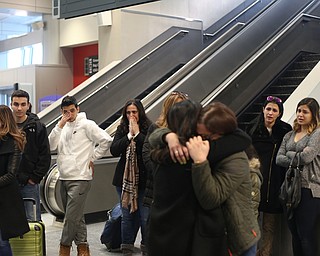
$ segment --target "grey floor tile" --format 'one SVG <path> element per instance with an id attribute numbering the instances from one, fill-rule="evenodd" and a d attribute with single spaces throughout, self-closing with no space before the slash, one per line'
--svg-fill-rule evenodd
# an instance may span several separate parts
<path id="1" fill-rule="evenodd" d="M 53 216 L 49 214 L 42 214 L 42 218 L 45 224 L 46 228 L 46 244 L 47 256 L 58 256 L 60 236 L 62 229 L 62 223 L 56 222 Z M 90 248 L 91 256 L 119 256 L 122 254 L 118 252 L 108 252 L 105 245 L 101 244 L 100 240 L 100 236 L 104 226 L 105 222 L 96 223 L 87 225 L 88 235 L 88 240 Z M 137 239 L 136 250 L 135 256 L 140 254 L 139 246 L 141 237 L 139 232 Z M 70 254 L 73 256 L 77 256 L 77 250 L 74 244 Z"/>

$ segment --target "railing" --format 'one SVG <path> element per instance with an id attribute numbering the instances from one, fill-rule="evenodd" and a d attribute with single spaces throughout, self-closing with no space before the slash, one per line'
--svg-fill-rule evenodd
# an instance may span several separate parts
<path id="1" fill-rule="evenodd" d="M 201 103 L 204 107 L 208 104 L 215 98 L 226 88 L 233 82 L 250 66 L 268 50 L 273 45 L 281 38 L 292 28 L 299 22 L 303 20 L 311 19 L 315 19 L 319 20 L 320 18 L 319 17 L 302 13 L 304 12 L 317 1 L 313 1 L 297 16 L 291 21 L 290 20 L 289 24 L 278 33 L 262 47 L 261 47 L 257 53 L 256 53 L 251 57 L 244 63 L 234 72 L 220 85 L 205 98 L 204 98 Z"/>

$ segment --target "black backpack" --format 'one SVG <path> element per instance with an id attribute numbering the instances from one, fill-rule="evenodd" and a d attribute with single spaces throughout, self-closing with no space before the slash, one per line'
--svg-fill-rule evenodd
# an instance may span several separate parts
<path id="1" fill-rule="evenodd" d="M 121 238 L 121 225 L 122 213 L 120 205 L 120 203 L 117 203 L 112 209 L 107 212 L 108 218 L 106 222 L 102 233 L 100 239 L 100 240 L 103 245 L 104 243 L 107 248 L 107 250 L 111 252 L 120 251 L 120 247 L 122 239 Z"/>

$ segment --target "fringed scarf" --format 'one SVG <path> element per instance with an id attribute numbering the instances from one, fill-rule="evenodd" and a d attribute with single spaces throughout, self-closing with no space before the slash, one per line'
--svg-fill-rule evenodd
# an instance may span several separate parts
<path id="1" fill-rule="evenodd" d="M 121 199 L 122 203 L 122 207 L 129 208 L 129 205 L 131 205 L 130 213 L 131 213 L 135 212 L 138 208 L 137 197 L 138 199 L 138 192 L 139 174 L 139 170 L 137 162 L 136 146 L 136 142 L 132 139 L 131 141 L 127 148 L 126 153 L 126 163 L 124 171 L 122 191 L 122 197 Z"/>

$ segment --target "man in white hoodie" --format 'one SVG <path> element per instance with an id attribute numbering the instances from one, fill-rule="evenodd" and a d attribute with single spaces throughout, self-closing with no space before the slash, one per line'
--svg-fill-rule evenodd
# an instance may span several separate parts
<path id="1" fill-rule="evenodd" d="M 95 160 L 105 156 L 112 142 L 112 138 L 92 120 L 88 120 L 84 112 L 79 113 L 79 107 L 74 96 L 65 96 L 61 102 L 62 117 L 56 126 L 49 135 L 50 149 L 58 151 L 57 164 L 60 174 L 59 178 L 61 182 L 61 192 L 62 200 L 65 210 L 65 216 L 63 229 L 60 242 L 59 256 L 70 256 L 70 249 L 73 241 L 77 245 L 78 255 L 85 256 L 90 255 L 87 239 L 87 230 L 84 217 L 84 208 L 86 199 L 91 186 L 91 181 L 93 177 L 94 168 L 93 163 Z"/>

